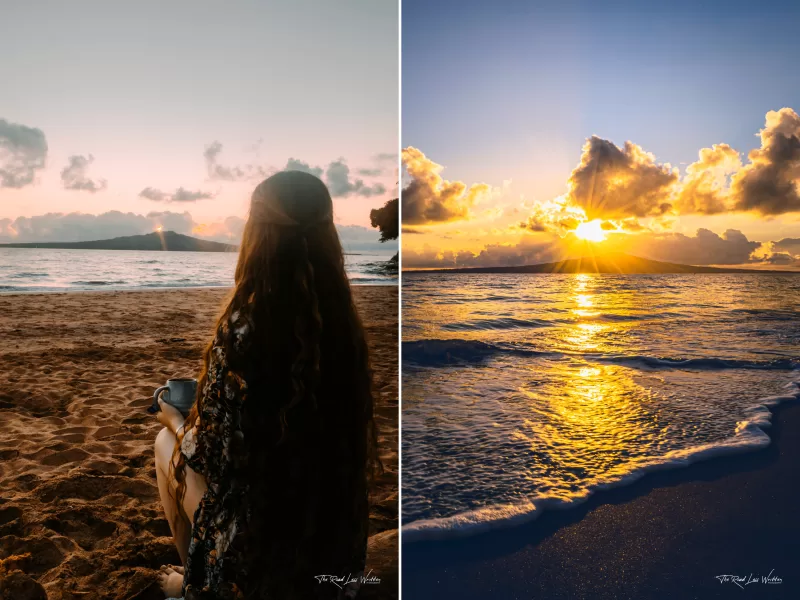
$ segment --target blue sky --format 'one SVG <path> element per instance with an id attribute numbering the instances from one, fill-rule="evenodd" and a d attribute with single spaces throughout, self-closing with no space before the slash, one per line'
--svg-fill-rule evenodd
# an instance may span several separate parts
<path id="1" fill-rule="evenodd" d="M 549 165 L 570 169 L 576 165 L 583 139 L 594 133 L 620 144 L 629 138 L 672 165 L 695 160 L 699 148 L 723 141 L 743 151 L 756 145 L 754 134 L 763 126 L 765 112 L 800 104 L 800 70 L 796 65 L 800 50 L 800 4 L 760 2 L 667 2 L 655 9 L 644 2 L 474 2 L 405 0 L 403 6 L 403 145 L 415 145 L 446 166 L 451 176 L 498 182 L 531 168 L 539 157 Z"/>
<path id="2" fill-rule="evenodd" d="M 440 266 L 443 252 L 480 254 L 491 246 L 504 245 L 504 260 L 532 260 L 531 255 L 507 249 L 560 243 L 540 221 L 543 216 L 551 225 L 574 208 L 580 218 L 593 219 L 574 192 L 573 172 L 581 163 L 595 164 L 581 149 L 592 134 L 606 143 L 623 150 L 627 140 L 637 145 L 622 172 L 608 175 L 609 189 L 594 189 L 595 197 L 636 204 L 611 188 L 623 182 L 632 190 L 643 172 L 659 181 L 659 170 L 679 169 L 679 176 L 664 176 L 653 195 L 662 199 L 625 216 L 617 207 L 616 220 L 603 230 L 660 237 L 693 236 L 701 227 L 714 233 L 701 239 L 728 248 L 732 239 L 743 240 L 736 252 L 719 254 L 727 261 L 733 253 L 746 263 L 753 243 L 800 237 L 800 195 L 782 199 L 781 214 L 760 209 L 762 198 L 751 197 L 776 169 L 786 177 L 800 171 L 800 156 L 787 157 L 785 165 L 767 161 L 759 167 L 750 164 L 747 152 L 763 147 L 759 132 L 766 127 L 780 138 L 800 134 L 800 70 L 796 65 L 800 50 L 800 3 L 783 2 L 579 2 L 404 0 L 402 7 L 402 146 L 420 149 L 424 158 L 414 152 L 415 207 L 427 207 L 430 219 L 415 211 L 415 232 L 403 241 L 407 265 Z M 732 155 L 723 149 L 725 173 L 710 163 L 695 167 L 695 182 L 726 209 L 684 208 L 693 202 L 673 204 L 687 184 L 686 167 L 697 161 L 700 150 L 730 144 Z M 432 167 L 425 158 L 445 167 L 442 178 L 464 182 L 468 194 L 456 199 L 430 191 Z M 800 255 L 773 257 L 773 247 L 762 246 L 756 254 L 766 260 L 800 261 Z M 572 189 L 567 209 L 530 205 L 556 200 Z M 632 156 L 641 150 L 656 156 L 650 165 Z M 646 237 L 630 235 L 614 239 L 637 243 L 638 252 Z M 539 220 L 521 228 L 520 221 L 537 214 Z M 450 203 L 446 210 L 430 208 L 440 202 Z M 669 200 L 673 210 L 657 212 Z M 489 190 L 469 185 L 486 182 Z M 745 186 L 751 195 L 742 200 Z"/>

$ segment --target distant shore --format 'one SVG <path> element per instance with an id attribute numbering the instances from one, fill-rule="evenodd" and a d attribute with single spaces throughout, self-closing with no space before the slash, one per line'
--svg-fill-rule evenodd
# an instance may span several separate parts
<path id="1" fill-rule="evenodd" d="M 412 270 L 404 269 L 402 273 L 453 274 L 618 274 L 622 275 L 627 274 L 735 274 L 800 274 L 800 270 L 751 269 L 734 267 L 720 267 L 663 262 L 620 253 L 610 253 L 601 255 L 589 256 L 546 263 L 509 266 L 467 267 L 437 268 Z"/>
<path id="2" fill-rule="evenodd" d="M 597 493 L 583 505 L 563 511 L 549 511 L 533 523 L 464 539 L 403 544 L 403 585 L 408 597 L 445 599 L 499 598 L 596 599 L 727 598 L 799 598 L 800 590 L 800 514 L 797 509 L 800 490 L 800 403 L 788 402 L 775 407 L 769 446 L 751 453 L 719 457 L 678 470 L 651 473 L 632 485 Z M 744 591 L 725 575 L 757 578 Z"/>

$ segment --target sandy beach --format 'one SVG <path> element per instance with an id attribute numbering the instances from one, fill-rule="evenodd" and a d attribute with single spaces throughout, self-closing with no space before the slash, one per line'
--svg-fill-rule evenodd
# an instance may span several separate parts
<path id="1" fill-rule="evenodd" d="M 520 598 L 609 599 L 800 598 L 800 517 L 797 510 L 800 475 L 800 405 L 791 402 L 773 409 L 772 443 L 767 448 L 747 454 L 726 456 L 694 464 L 687 468 L 650 474 L 629 486 L 597 493 L 581 506 L 561 512 L 551 511 L 528 525 L 459 540 L 404 545 L 403 552 L 403 592 L 413 598 Z M 743 578 L 737 582 L 722 575 L 733 575 Z M 772 583 L 763 582 L 772 573 Z"/>
<path id="2" fill-rule="evenodd" d="M 0 599 L 44 598 L 36 582 L 46 590 L 47 600 L 98 599 L 145 600 L 163 598 L 155 583 L 157 568 L 164 563 L 180 564 L 158 501 L 152 446 L 160 425 L 144 410 L 151 404 L 153 390 L 172 376 L 196 376 L 203 351 L 227 291 L 220 289 L 13 295 L 0 296 L 0 355 L 3 364 L 0 386 Z M 396 598 L 397 573 L 398 319 L 397 286 L 361 286 L 353 291 L 368 333 L 375 379 L 377 420 L 381 458 L 387 470 L 371 491 L 371 532 L 368 565 L 383 583 L 365 587 L 364 597 Z"/>

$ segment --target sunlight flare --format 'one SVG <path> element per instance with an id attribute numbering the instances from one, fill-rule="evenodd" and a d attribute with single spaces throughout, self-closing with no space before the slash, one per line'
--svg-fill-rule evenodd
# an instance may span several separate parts
<path id="1" fill-rule="evenodd" d="M 593 242 L 603 242 L 606 238 L 606 233 L 602 226 L 602 220 L 598 219 L 579 223 L 573 233 L 580 239 Z"/>

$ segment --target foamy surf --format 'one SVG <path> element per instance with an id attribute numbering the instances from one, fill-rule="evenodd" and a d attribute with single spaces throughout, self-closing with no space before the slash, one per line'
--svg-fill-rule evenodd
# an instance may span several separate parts
<path id="1" fill-rule="evenodd" d="M 459 277 L 410 275 L 404 279 L 403 402 L 404 521 L 407 540 L 466 535 L 536 519 L 541 513 L 578 506 L 597 491 L 627 485 L 651 471 L 680 468 L 716 455 L 750 451 L 768 444 L 769 405 L 798 397 L 796 384 L 788 392 L 786 385 L 799 379 L 800 317 L 795 299 L 800 295 L 800 278 L 740 275 L 714 278 L 700 275 L 586 277 L 504 275 Z"/>
<path id="2" fill-rule="evenodd" d="M 473 536 L 495 530 L 514 527 L 534 521 L 548 510 L 566 510 L 583 504 L 595 493 L 632 484 L 651 472 L 686 468 L 693 464 L 718 457 L 749 452 L 768 446 L 772 440 L 765 430 L 771 427 L 773 413 L 769 408 L 787 402 L 800 401 L 800 369 L 798 379 L 786 386 L 795 393 L 766 397 L 746 411 L 746 419 L 738 422 L 732 437 L 718 442 L 670 452 L 661 457 L 654 457 L 631 466 L 627 472 L 607 474 L 593 482 L 588 482 L 584 488 L 574 494 L 542 495 L 533 496 L 520 503 L 489 506 L 446 517 L 418 520 L 402 526 L 403 543 L 450 539 Z"/>

